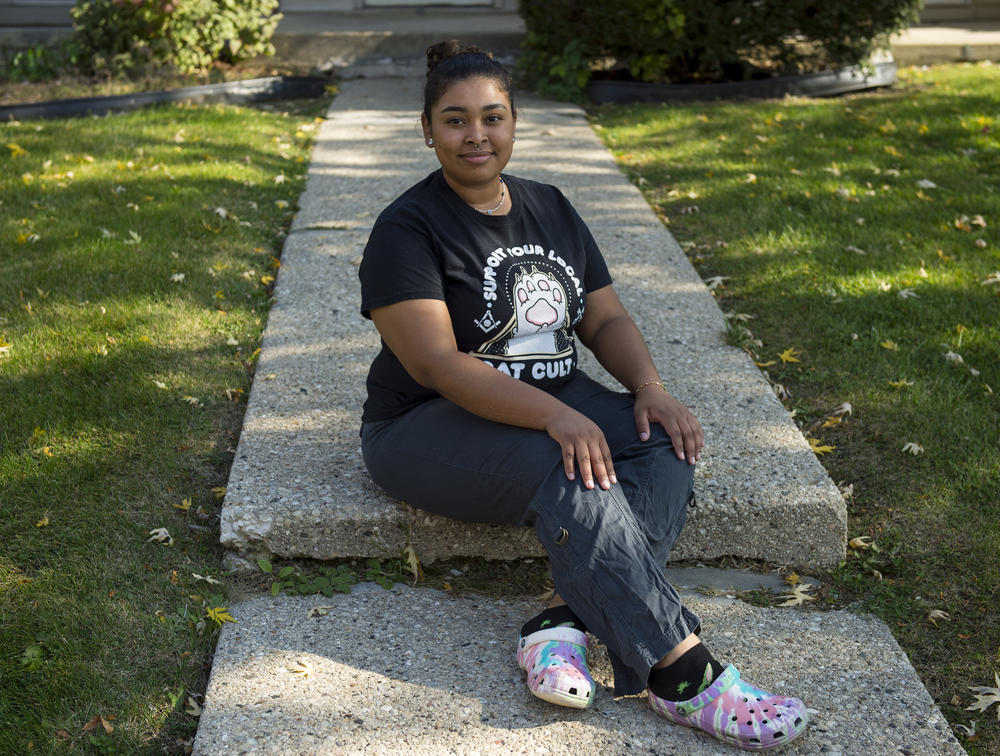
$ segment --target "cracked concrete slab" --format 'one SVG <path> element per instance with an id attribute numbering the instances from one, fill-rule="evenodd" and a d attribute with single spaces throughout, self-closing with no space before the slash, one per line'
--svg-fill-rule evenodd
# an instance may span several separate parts
<path id="1" fill-rule="evenodd" d="M 221 634 L 194 748 L 194 754 L 361 754 L 384 753 L 437 754 L 685 754 L 692 756 L 739 753 L 708 736 L 656 717 L 643 696 L 613 699 L 611 670 L 603 646 L 591 652 L 591 669 L 598 686 L 594 704 L 586 710 L 566 709 L 532 697 L 513 658 L 518 627 L 538 606 L 526 599 L 499 600 L 398 586 L 389 591 L 368 583 L 347 596 L 255 598 L 232 607 L 238 623 L 226 625 Z M 884 623 L 846 611 L 823 613 L 789 609 L 759 609 L 726 597 L 713 598 L 683 593 L 683 601 L 703 618 L 703 637 L 719 659 L 736 665 L 745 679 L 765 688 L 800 697 L 811 711 L 806 734 L 781 751 L 785 754 L 907 754 L 960 756 L 963 751 Z"/>
<path id="2" fill-rule="evenodd" d="M 322 127 L 299 210 L 284 248 L 277 287 L 222 514 L 222 543 L 245 556 L 260 553 L 319 559 L 385 555 L 412 544 L 423 560 L 474 555 L 503 559 L 543 554 L 532 532 L 523 528 L 459 523 L 410 509 L 386 497 L 370 483 L 361 458 L 358 431 L 366 371 L 380 343 L 373 327 L 358 314 L 357 268 L 370 227 L 381 208 L 437 165 L 433 152 L 423 147 L 419 129 L 419 80 L 383 79 L 345 82 Z M 674 559 L 740 556 L 801 567 L 834 565 L 845 555 L 846 513 L 842 498 L 763 377 L 745 354 L 725 342 L 725 317 L 676 242 L 616 164 L 577 107 L 518 94 L 518 143 L 509 172 L 559 185 L 589 223 L 607 259 L 621 297 L 640 326 L 666 383 L 697 415 L 706 431 L 706 450 L 696 475 L 697 504 L 675 549 Z M 580 365 L 594 377 L 620 389 L 584 349 Z"/>

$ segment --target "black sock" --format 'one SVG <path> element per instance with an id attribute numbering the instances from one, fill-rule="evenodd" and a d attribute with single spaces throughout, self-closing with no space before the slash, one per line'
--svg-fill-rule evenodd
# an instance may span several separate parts
<path id="1" fill-rule="evenodd" d="M 713 657 L 704 644 L 699 643 L 687 651 L 669 666 L 651 671 L 648 683 L 650 689 L 656 696 L 671 701 L 684 701 L 692 698 L 706 688 L 724 671 L 724 667 Z"/>
<path id="2" fill-rule="evenodd" d="M 521 632 L 521 637 L 525 637 L 539 630 L 561 626 L 569 626 L 584 632 L 586 628 L 583 622 L 565 605 L 546 609 L 523 625 Z"/>

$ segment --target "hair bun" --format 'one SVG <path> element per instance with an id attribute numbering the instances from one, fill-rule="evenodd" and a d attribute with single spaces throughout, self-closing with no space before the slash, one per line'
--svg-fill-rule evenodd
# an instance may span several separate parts
<path id="1" fill-rule="evenodd" d="M 443 41 L 428 47 L 426 52 L 427 60 L 427 72 L 428 74 L 437 66 L 448 59 L 462 54 L 477 53 L 485 55 L 492 60 L 492 55 L 483 51 L 478 47 L 470 45 L 464 45 L 458 40 L 452 39 Z"/>

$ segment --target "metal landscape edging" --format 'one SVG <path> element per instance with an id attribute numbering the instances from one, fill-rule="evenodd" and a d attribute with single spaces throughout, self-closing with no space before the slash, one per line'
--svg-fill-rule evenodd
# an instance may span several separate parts
<path id="1" fill-rule="evenodd" d="M 876 63 L 868 73 L 860 66 L 797 75 L 747 81 L 698 84 L 662 84 L 626 81 L 601 80 L 591 81 L 587 87 L 588 96 L 597 103 L 662 102 L 674 100 L 759 99 L 779 98 L 788 95 L 816 97 L 830 96 L 890 85 L 896 81 L 897 66 L 894 61 Z"/>
<path id="2" fill-rule="evenodd" d="M 64 99 L 36 103 L 0 106 L 0 120 L 76 117 L 126 111 L 157 104 L 176 102 L 222 102 L 232 104 L 240 104 L 282 99 L 312 98 L 323 94 L 329 82 L 328 78 L 309 76 L 275 76 L 166 90 L 113 96 Z"/>

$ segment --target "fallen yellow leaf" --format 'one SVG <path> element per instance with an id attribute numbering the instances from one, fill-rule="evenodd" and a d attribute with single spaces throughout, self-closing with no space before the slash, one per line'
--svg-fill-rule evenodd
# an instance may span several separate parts
<path id="1" fill-rule="evenodd" d="M 818 440 L 814 438 L 808 438 L 810 448 L 815 454 L 820 455 L 834 451 L 836 447 L 831 445 L 824 445 Z"/>
<path id="2" fill-rule="evenodd" d="M 220 627 L 227 622 L 236 622 L 235 618 L 230 614 L 227 607 L 210 607 L 206 613 L 206 618 L 217 623 Z"/>
<path id="3" fill-rule="evenodd" d="M 308 678 L 314 669 L 312 665 L 309 661 L 302 659 L 296 660 L 294 665 L 286 667 L 288 670 L 294 674 L 303 678 Z"/>
<path id="4" fill-rule="evenodd" d="M 894 341 L 887 339 L 878 344 L 883 348 L 892 351 L 898 351 L 899 347 Z"/>
<path id="5" fill-rule="evenodd" d="M 191 498 L 184 498 L 180 504 L 173 504 L 174 507 L 179 509 L 183 511 L 188 511 L 192 505 L 192 502 Z"/>
<path id="6" fill-rule="evenodd" d="M 782 363 L 797 363 L 801 361 L 796 356 L 800 353 L 795 348 L 791 347 L 778 355 Z"/>
<path id="7" fill-rule="evenodd" d="M 49 517 L 47 515 L 36 522 L 36 527 L 40 528 L 48 526 L 50 523 Z"/>

